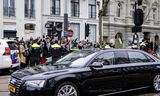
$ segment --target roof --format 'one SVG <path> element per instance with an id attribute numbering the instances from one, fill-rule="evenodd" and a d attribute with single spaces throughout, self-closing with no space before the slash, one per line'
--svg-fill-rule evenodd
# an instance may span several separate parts
<path id="1" fill-rule="evenodd" d="M 113 51 L 134 51 L 145 52 L 137 49 L 113 49 L 115 48 L 106 49 L 92 48 L 90 49 L 83 49 L 78 51 L 89 51 L 96 52 L 100 52 Z"/>

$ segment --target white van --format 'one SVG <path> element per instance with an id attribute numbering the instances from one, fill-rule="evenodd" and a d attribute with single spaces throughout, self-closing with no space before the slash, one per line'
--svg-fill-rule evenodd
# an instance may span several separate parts
<path id="1" fill-rule="evenodd" d="M 0 39 L 0 70 L 3 69 L 11 69 L 18 68 L 20 65 L 18 58 L 18 47 L 16 43 L 16 41 L 12 40 L 10 40 Z"/>

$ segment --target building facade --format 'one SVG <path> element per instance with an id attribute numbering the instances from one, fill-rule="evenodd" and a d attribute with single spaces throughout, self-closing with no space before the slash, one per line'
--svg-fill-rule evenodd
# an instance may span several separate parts
<path id="1" fill-rule="evenodd" d="M 68 20 L 69 25 L 68 25 L 74 32 L 72 39 L 76 39 L 77 38 L 79 40 L 83 40 L 88 39 L 89 41 L 94 42 L 98 42 L 99 35 L 98 30 L 98 11 L 97 0 L 67 0 L 67 6 Z M 46 29 L 44 26 L 47 22 L 51 22 L 55 24 L 55 25 L 60 23 L 62 26 L 64 21 L 65 1 L 63 0 L 43 0 L 43 8 L 42 15 L 43 19 L 42 22 L 43 34 L 45 34 L 49 33 L 50 29 L 49 31 L 47 27 Z M 86 36 L 85 38 L 85 25 L 88 24 L 89 24 L 89 27 L 90 33 L 87 39 Z M 62 36 L 63 34 L 63 30 L 62 31 Z M 63 25 L 62 28 L 63 29 Z"/>
<path id="2" fill-rule="evenodd" d="M 34 37 L 35 36 L 41 36 L 41 17 L 42 19 L 41 10 L 41 2 L 38 1 L 40 0 L 0 0 L 1 7 L 0 17 L 1 21 L 0 26 L 1 27 L 0 32 L 0 37 L 3 38 L 13 37 L 13 38 L 17 37 L 21 38 L 23 37 L 25 39 L 30 37 L 30 36 Z"/>
<path id="3" fill-rule="evenodd" d="M 133 37 L 132 28 L 134 26 L 134 22 L 133 17 L 135 6 L 135 0 L 110 0 L 109 4 L 106 11 L 106 15 L 103 19 L 103 41 L 114 43 L 118 33 L 122 39 L 123 45 L 123 46 L 127 46 L 130 45 L 131 42 Z M 143 0 L 142 9 L 144 12 L 144 22 L 142 26 L 142 32 L 140 32 L 138 33 L 139 37 L 139 41 L 142 41 L 142 39 L 147 39 L 151 42 L 159 44 L 160 28 L 160 0 Z"/>
<path id="4" fill-rule="evenodd" d="M 42 35 L 47 35 L 53 32 L 52 31 L 52 30 L 46 27 L 47 22 L 48 23 L 52 23 L 56 26 L 57 25 L 59 26 L 59 30 L 61 33 L 61 35 L 63 35 L 64 9 L 64 0 L 0 0 L 0 6 L 1 4 L 0 11 L 0 38 L 15 37 L 19 37 L 21 40 L 22 36 L 24 39 L 28 39 L 31 37 L 35 38 L 36 37 L 42 37 Z M 67 7 L 68 16 L 68 20 L 69 26 L 74 32 L 72 39 L 85 40 L 85 25 L 89 23 L 89 27 L 90 33 L 87 39 L 90 41 L 94 42 L 98 42 L 99 35 L 98 30 L 98 11 L 97 0 L 67 0 L 67 4 L 68 8 Z"/>

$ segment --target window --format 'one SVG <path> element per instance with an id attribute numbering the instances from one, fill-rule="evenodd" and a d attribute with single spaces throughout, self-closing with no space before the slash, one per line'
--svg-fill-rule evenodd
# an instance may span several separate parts
<path id="1" fill-rule="evenodd" d="M 30 0 L 30 16 L 31 18 L 35 18 L 35 0 Z"/>
<path id="2" fill-rule="evenodd" d="M 130 61 L 130 63 L 138 63 L 149 62 L 153 60 L 149 60 L 143 53 L 135 52 L 128 52 L 129 57 Z"/>
<path id="3" fill-rule="evenodd" d="M 15 15 L 15 0 L 3 0 L 3 16 L 14 17 Z"/>
<path id="4" fill-rule="evenodd" d="M 93 24 L 89 24 L 89 37 L 88 38 L 89 42 L 96 42 L 96 35 L 97 31 L 95 30 L 97 30 L 97 26 Z"/>
<path id="5" fill-rule="evenodd" d="M 121 10 L 122 6 L 120 2 L 118 2 L 117 7 L 117 17 L 121 17 Z"/>
<path id="6" fill-rule="evenodd" d="M 104 61 L 104 63 L 102 64 L 107 65 L 112 65 L 114 60 L 114 52 L 106 52 L 108 53 L 104 53 L 100 55 L 95 59 Z"/>
<path id="7" fill-rule="evenodd" d="M 130 15 L 131 16 L 133 21 L 134 21 L 134 15 L 135 5 L 133 4 L 131 4 Z"/>
<path id="8" fill-rule="evenodd" d="M 71 23 L 70 26 L 72 29 L 74 33 L 72 39 L 76 39 L 76 37 L 79 41 L 80 39 L 80 24 L 76 23 Z"/>
<path id="9" fill-rule="evenodd" d="M 153 8 L 153 18 L 154 22 L 157 22 L 157 9 L 155 8 Z"/>
<path id="10" fill-rule="evenodd" d="M 145 6 L 142 7 L 144 15 L 144 20 L 147 14 L 147 7 Z"/>
<path id="11" fill-rule="evenodd" d="M 129 60 L 127 52 L 115 52 L 115 64 L 124 64 L 129 63 Z"/>
<path id="12" fill-rule="evenodd" d="M 35 30 L 35 24 L 25 24 L 25 30 Z"/>
<path id="13" fill-rule="evenodd" d="M 89 0 L 89 18 L 96 18 L 96 0 Z"/>
<path id="14" fill-rule="evenodd" d="M 60 6 L 60 0 L 51 0 L 51 14 L 54 15 L 60 15 L 60 9 L 61 11 Z"/>
<path id="15" fill-rule="evenodd" d="M 79 0 L 71 0 L 71 16 L 79 17 L 79 12 L 80 14 L 79 9 L 80 9 L 79 6 Z"/>
<path id="16" fill-rule="evenodd" d="M 28 18 L 35 18 L 35 0 L 25 0 L 25 17 Z"/>

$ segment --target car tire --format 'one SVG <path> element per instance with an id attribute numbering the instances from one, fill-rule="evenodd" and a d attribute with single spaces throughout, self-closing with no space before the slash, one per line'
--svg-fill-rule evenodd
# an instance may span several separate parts
<path id="1" fill-rule="evenodd" d="M 153 76 L 152 83 L 152 90 L 155 92 L 160 92 L 160 74 L 157 74 Z"/>
<path id="2" fill-rule="evenodd" d="M 79 96 L 79 91 L 77 87 L 74 83 L 70 82 L 64 82 L 59 85 L 58 86 L 55 91 L 54 94 L 54 96 Z"/>

